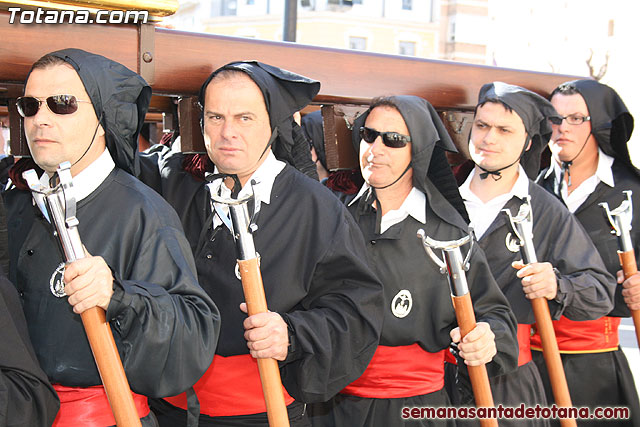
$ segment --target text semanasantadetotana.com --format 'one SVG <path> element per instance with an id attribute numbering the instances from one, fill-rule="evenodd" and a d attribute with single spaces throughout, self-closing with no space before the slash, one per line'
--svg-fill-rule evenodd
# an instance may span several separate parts
<path id="1" fill-rule="evenodd" d="M 558 407 L 554 404 L 548 407 L 538 405 L 529 407 L 522 404 L 516 407 L 508 407 L 501 405 L 493 407 L 403 407 L 401 413 L 402 419 L 485 419 L 489 418 L 516 419 L 563 419 L 567 418 L 582 419 L 628 419 L 630 415 L 629 408 L 625 407 Z"/>

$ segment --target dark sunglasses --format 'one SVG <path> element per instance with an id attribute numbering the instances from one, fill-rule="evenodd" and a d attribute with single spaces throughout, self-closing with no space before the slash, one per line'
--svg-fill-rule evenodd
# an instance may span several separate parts
<path id="1" fill-rule="evenodd" d="M 374 142 L 378 136 L 381 136 L 383 142 L 385 146 L 392 148 L 400 148 L 405 147 L 407 143 L 411 142 L 410 136 L 403 135 L 395 132 L 380 132 L 370 128 L 366 127 L 361 127 L 359 133 L 361 139 L 370 144 Z"/>
<path id="2" fill-rule="evenodd" d="M 91 101 L 78 100 L 74 95 L 54 95 L 48 97 L 45 99 L 47 106 L 51 112 L 61 115 L 71 114 L 77 111 L 79 102 L 91 103 Z M 16 103 L 19 114 L 23 117 L 31 117 L 36 115 L 41 105 L 45 101 L 35 97 L 26 96 L 17 99 Z"/>

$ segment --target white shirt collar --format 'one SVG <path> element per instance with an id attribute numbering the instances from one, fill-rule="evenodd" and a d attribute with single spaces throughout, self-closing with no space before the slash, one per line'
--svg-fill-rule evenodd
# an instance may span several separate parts
<path id="1" fill-rule="evenodd" d="M 424 224 L 426 223 L 426 198 L 425 194 L 416 188 L 414 186 L 401 205 L 397 210 L 391 210 L 384 214 L 381 219 L 381 226 L 380 233 L 383 233 L 392 226 L 401 222 L 409 216 Z M 371 188 L 367 183 L 365 183 L 356 196 L 349 204 L 350 206 Z"/>
<path id="2" fill-rule="evenodd" d="M 255 206 L 259 207 L 259 203 L 270 204 L 272 188 L 276 177 L 285 168 L 285 163 L 277 159 L 270 149 L 262 166 L 261 164 L 254 172 L 238 194 L 238 199 L 250 194 L 254 194 L 255 200 Z M 211 194 L 218 194 L 223 197 L 227 198 L 231 196 L 231 189 L 224 185 L 222 179 L 217 179 L 207 185 Z M 221 224 L 221 220 L 215 214 L 213 223 L 215 228 Z M 228 215 L 228 206 L 224 205 L 218 205 L 219 208 Z M 219 173 L 216 166 L 213 173 Z"/>
<path id="3" fill-rule="evenodd" d="M 515 196 L 522 200 L 529 194 L 529 180 L 521 164 L 518 169 L 518 177 L 510 191 L 495 197 L 485 203 L 474 193 L 470 189 L 470 184 L 476 172 L 475 167 L 471 172 L 469 176 L 460 187 L 459 190 L 470 218 L 470 224 L 473 228 L 478 239 L 480 239 L 484 234 L 508 201 Z"/>
<path id="4" fill-rule="evenodd" d="M 349 202 L 348 205 L 349 206 L 353 205 L 356 201 L 364 195 L 371 187 L 365 182 L 358 193 L 357 194 L 354 199 Z"/>
<path id="5" fill-rule="evenodd" d="M 75 193 L 75 197 L 76 201 L 80 201 L 88 196 L 99 187 L 115 167 L 115 164 L 107 148 L 105 148 L 104 152 L 95 160 L 78 174 L 72 178 L 72 182 Z M 40 183 L 49 189 L 50 186 L 49 182 L 51 177 L 46 171 L 40 178 Z"/>
<path id="6" fill-rule="evenodd" d="M 576 211 L 578 207 L 582 204 L 595 189 L 600 182 L 601 182 L 613 188 L 615 184 L 613 175 L 612 166 L 614 162 L 614 158 L 606 154 L 598 147 L 598 162 L 596 172 L 590 177 L 585 180 L 575 189 L 569 195 L 565 181 L 561 183 L 561 194 L 564 201 L 567 206 L 572 213 Z M 553 180 L 559 181 L 561 174 L 561 166 L 553 159 L 552 165 L 555 176 Z"/>
<path id="7" fill-rule="evenodd" d="M 596 171 L 594 176 L 598 178 L 598 182 L 602 182 L 611 187 L 615 187 L 612 168 L 615 159 L 612 157 L 606 154 L 598 147 L 598 162 Z M 562 171 L 560 165 L 554 160 L 552 160 L 552 164 L 555 175 L 555 179 L 558 180 Z M 563 186 L 567 184 L 565 183 Z"/>
<path id="8" fill-rule="evenodd" d="M 514 195 L 515 196 L 523 200 L 529 193 L 529 180 L 523 167 L 519 164 L 518 173 L 518 177 L 512 188 L 509 192 L 496 197 L 509 197 L 510 200 Z M 459 188 L 460 194 L 464 200 L 480 200 L 470 189 L 470 183 L 476 172 L 476 168 L 474 168 L 465 181 Z M 491 200 L 486 203 L 490 203 L 493 201 Z"/>

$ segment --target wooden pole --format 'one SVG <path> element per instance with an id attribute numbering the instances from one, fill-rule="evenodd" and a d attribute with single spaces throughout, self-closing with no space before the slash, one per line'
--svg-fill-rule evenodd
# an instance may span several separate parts
<path id="1" fill-rule="evenodd" d="M 270 427 L 289 427 L 289 421 L 278 364 L 276 360 L 272 358 L 264 359 L 257 359 L 266 406 L 268 419 Z M 250 316 L 255 314 L 268 312 L 267 304 L 262 280 L 257 258 L 245 260 L 238 260 L 239 267 L 247 310 Z"/>
<path id="2" fill-rule="evenodd" d="M 103 383 L 108 400 L 118 427 L 142 427 L 133 399 L 132 395 L 116 345 L 109 325 L 106 321 L 104 309 L 98 307 L 94 307 L 81 313 L 81 317 L 99 373 Z"/>
<path id="3" fill-rule="evenodd" d="M 625 280 L 634 275 L 637 271 L 637 267 L 634 250 L 629 251 L 625 252 L 618 251 L 620 261 L 623 271 Z M 640 346 L 640 310 L 631 310 L 631 312 L 635 328 L 636 335 L 637 341 Z"/>
<path id="4" fill-rule="evenodd" d="M 467 366 L 477 407 L 494 407 L 493 399 L 487 372 L 485 364 L 478 366 Z M 460 297 L 452 296 L 453 304 L 456 315 L 457 322 L 460 329 L 461 336 L 461 340 L 471 331 L 476 327 L 476 321 L 471 299 L 470 294 L 468 293 Z M 491 419 L 481 419 L 479 424 L 483 427 L 498 427 L 497 419 L 493 418 Z"/>
<path id="5" fill-rule="evenodd" d="M 545 298 L 534 298 L 531 302 L 536 323 L 536 327 L 540 336 L 545 364 L 547 368 L 556 405 L 560 407 L 573 407 L 563 366 L 547 301 Z M 575 419 L 568 419 L 560 419 L 560 423 L 562 427 L 577 427 Z"/>
<path id="6" fill-rule="evenodd" d="M 543 354 L 547 368 L 556 405 L 562 407 L 572 407 L 569 391 L 548 305 L 546 298 L 536 298 L 531 300 L 532 307 L 538 331 L 541 339 Z M 515 268 L 518 270 L 527 265 L 538 262 L 533 241 L 533 226 L 532 209 L 530 203 L 530 196 L 526 196 L 515 219 L 508 208 L 501 211 L 507 216 L 510 225 L 519 242 L 523 265 Z M 577 427 L 575 419 L 559 419 L 562 427 Z"/>
<path id="7" fill-rule="evenodd" d="M 545 298 L 536 298 L 531 301 L 536 322 L 537 329 L 540 335 L 545 363 L 548 371 L 554 398 L 557 406 L 564 407 L 572 407 L 572 404 L 564 370 L 552 322 L 548 304 Z M 577 427 L 575 419 L 568 419 L 560 419 L 560 423 L 562 427 Z"/>

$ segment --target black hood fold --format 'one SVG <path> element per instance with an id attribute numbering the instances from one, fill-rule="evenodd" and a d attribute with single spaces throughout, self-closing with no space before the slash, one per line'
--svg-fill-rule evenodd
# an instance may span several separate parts
<path id="1" fill-rule="evenodd" d="M 311 158 L 310 149 L 299 126 L 293 119 L 293 114 L 303 108 L 310 103 L 320 90 L 320 82 L 308 78 L 283 69 L 255 61 L 243 61 L 230 63 L 214 71 L 202 85 L 199 96 L 200 105 L 204 106 L 206 88 L 214 77 L 223 70 L 234 70 L 246 73 L 256 84 L 262 92 L 269 117 L 272 131 L 277 132 L 277 136 L 272 145 L 273 153 L 277 158 L 290 164 L 305 173 L 317 176 L 316 170 Z"/>
<path id="2" fill-rule="evenodd" d="M 627 144 L 632 134 L 634 126 L 634 120 L 623 101 L 614 89 L 595 80 L 583 79 L 565 83 L 560 86 L 573 87 L 583 98 L 587 106 L 591 120 L 592 133 L 595 137 L 599 146 L 605 154 L 621 160 L 640 177 L 640 171 L 632 164 Z"/>
<path id="3" fill-rule="evenodd" d="M 535 180 L 540 168 L 540 161 L 542 152 L 548 143 L 552 133 L 550 118 L 559 118 L 558 113 L 549 101 L 537 94 L 521 87 L 500 82 L 492 82 L 482 86 L 478 98 L 478 106 L 488 101 L 499 101 L 510 107 L 522 120 L 531 143 L 530 147 L 520 159 L 520 163 L 530 179 Z"/>
<path id="4" fill-rule="evenodd" d="M 468 216 L 453 173 L 446 157 L 446 151 L 458 152 L 444 125 L 440 119 L 434 107 L 424 99 L 416 96 L 402 95 L 385 98 L 394 104 L 402 116 L 409 131 L 411 139 L 411 166 L 413 170 L 413 186 L 425 193 L 430 200 L 434 200 L 432 192 L 434 186 L 441 194 L 461 215 L 464 220 L 468 223 Z M 359 130 L 364 124 L 371 110 L 370 108 L 357 118 L 354 123 L 352 135 L 352 140 L 355 150 L 359 152 L 360 143 Z M 448 214 L 438 206 L 432 204 L 432 208 L 445 220 Z"/>
<path id="5" fill-rule="evenodd" d="M 136 177 L 139 171 L 138 148 L 138 136 L 143 124 L 152 94 L 151 88 L 141 76 L 119 63 L 102 56 L 78 49 L 64 49 L 50 54 L 63 60 L 72 66 L 78 74 L 87 92 L 102 126 L 105 131 L 106 145 L 116 165 Z"/>

